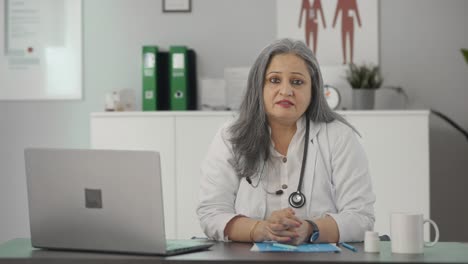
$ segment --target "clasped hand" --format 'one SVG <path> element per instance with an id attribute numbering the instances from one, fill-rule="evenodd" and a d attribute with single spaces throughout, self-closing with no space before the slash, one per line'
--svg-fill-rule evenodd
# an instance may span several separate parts
<path id="1" fill-rule="evenodd" d="M 270 240 L 285 243 L 297 245 L 305 242 L 309 235 L 309 225 L 307 222 L 300 219 L 296 216 L 294 210 L 290 208 L 275 211 L 264 221 L 260 224 L 258 229 L 256 233 L 260 233 L 261 237 L 263 241 Z"/>

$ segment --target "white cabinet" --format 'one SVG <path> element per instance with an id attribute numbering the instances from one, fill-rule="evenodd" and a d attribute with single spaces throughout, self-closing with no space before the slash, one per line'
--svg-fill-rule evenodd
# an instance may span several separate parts
<path id="1" fill-rule="evenodd" d="M 185 238 L 193 236 L 203 236 L 195 210 L 198 203 L 198 198 L 200 174 L 200 164 L 205 157 L 212 140 L 219 128 L 232 114 L 218 116 L 208 116 L 201 115 L 191 116 L 176 116 L 176 143 L 175 147 L 176 151 L 176 163 L 177 201 L 178 205 L 177 210 L 177 235 L 181 238 Z"/>
<path id="2" fill-rule="evenodd" d="M 406 211 L 423 213 L 425 217 L 429 218 L 430 207 L 429 184 L 429 111 L 362 111 L 360 112 L 341 112 L 349 122 L 359 130 L 362 136 L 361 141 L 368 157 L 373 187 L 376 197 L 375 209 L 376 221 L 374 229 L 382 234 L 390 234 L 390 213 Z M 429 233 L 429 226 L 425 225 L 426 237 Z"/>
<path id="3" fill-rule="evenodd" d="M 114 113 L 91 113 L 91 144 L 92 148 L 111 149 L 131 149 L 156 150 L 161 153 L 165 218 L 167 236 L 173 238 L 188 238 L 194 236 L 203 236 L 195 210 L 197 205 L 200 174 L 200 164 L 206 153 L 213 137 L 221 125 L 236 114 L 230 112 L 119 112 Z M 376 220 L 375 230 L 383 234 L 389 234 L 390 228 L 389 223 L 390 211 L 419 211 L 429 218 L 429 164 L 428 111 L 345 111 L 340 113 L 358 129 L 362 135 L 361 140 L 368 156 L 373 184 L 377 199 L 375 206 Z"/>

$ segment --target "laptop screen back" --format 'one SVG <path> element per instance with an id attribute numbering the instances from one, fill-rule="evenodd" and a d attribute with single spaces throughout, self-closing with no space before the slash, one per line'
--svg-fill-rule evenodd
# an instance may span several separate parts
<path id="1" fill-rule="evenodd" d="M 166 249 L 161 179 L 160 158 L 158 152 L 148 151 L 46 149 L 45 149 L 25 149 L 25 156 L 32 245 L 36 247 L 64 249 L 129 252 L 153 254 L 164 254 Z"/>

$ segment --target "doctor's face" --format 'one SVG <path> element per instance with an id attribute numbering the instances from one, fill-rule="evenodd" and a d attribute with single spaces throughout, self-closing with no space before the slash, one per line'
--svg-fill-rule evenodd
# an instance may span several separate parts
<path id="1" fill-rule="evenodd" d="M 265 81 L 263 89 L 263 97 L 265 109 L 268 117 L 269 122 L 277 122 L 285 124 L 291 124 L 296 122 L 304 113 L 308 107 L 311 101 L 312 91 L 312 86 L 311 77 L 307 69 L 305 61 L 301 58 L 294 54 L 286 53 L 288 54 L 279 54 L 272 57 L 265 74 Z"/>

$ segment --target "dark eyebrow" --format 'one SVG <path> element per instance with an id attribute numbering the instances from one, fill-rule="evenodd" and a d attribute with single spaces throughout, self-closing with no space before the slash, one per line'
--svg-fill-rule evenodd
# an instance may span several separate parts
<path id="1" fill-rule="evenodd" d="M 305 75 L 299 72 L 290 72 L 293 74 L 297 74 L 302 76 L 305 77 Z"/>
<path id="2" fill-rule="evenodd" d="M 267 75 L 274 73 L 282 73 L 279 71 L 271 71 L 266 74 Z"/>
<path id="3" fill-rule="evenodd" d="M 305 75 L 299 72 L 290 72 L 293 74 L 297 74 L 302 76 L 305 77 Z M 279 71 L 271 71 L 266 74 L 267 75 L 274 73 L 282 73 Z"/>

